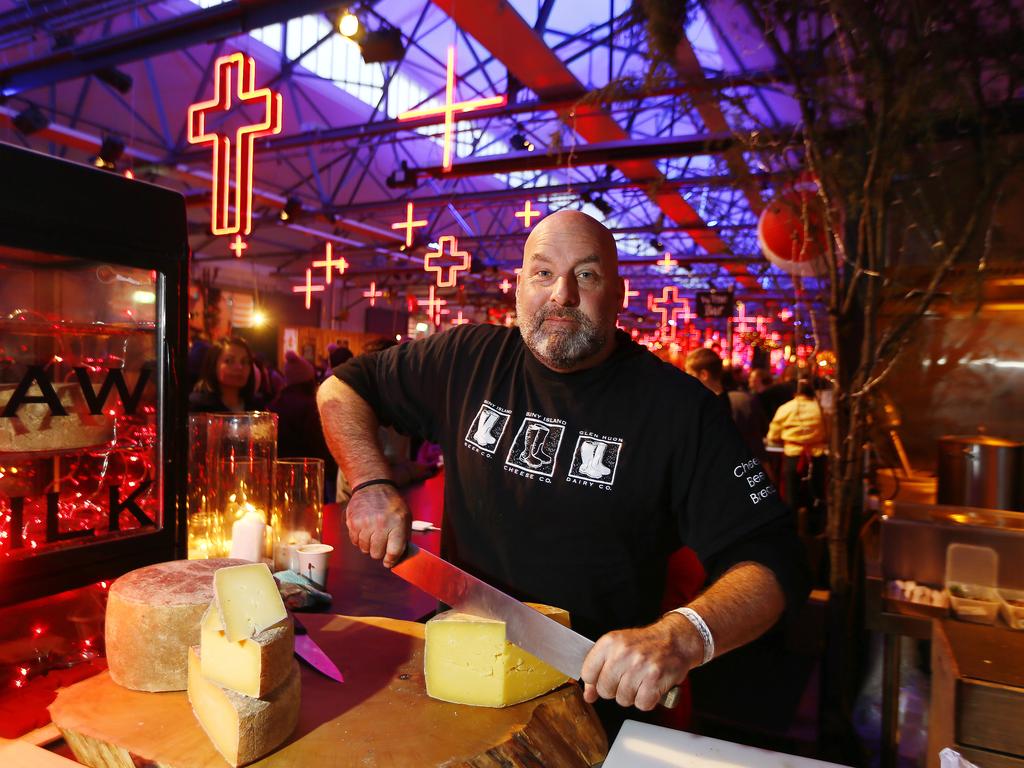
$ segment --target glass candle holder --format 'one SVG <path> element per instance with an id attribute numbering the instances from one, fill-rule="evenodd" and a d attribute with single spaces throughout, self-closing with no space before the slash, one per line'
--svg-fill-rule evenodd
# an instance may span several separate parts
<path id="1" fill-rule="evenodd" d="M 207 444 L 208 414 L 204 413 L 189 414 L 188 433 L 188 471 L 186 495 L 186 504 L 188 519 L 188 559 L 206 559 L 216 556 L 210 550 L 212 523 L 207 504 L 209 491 L 209 474 L 207 470 Z"/>
<path id="2" fill-rule="evenodd" d="M 207 428 L 206 449 L 208 466 L 213 466 L 213 460 L 230 460 L 243 461 L 264 460 L 271 464 L 277 457 L 277 431 L 278 417 L 274 413 L 262 411 L 251 412 L 207 414 Z"/>
<path id="3" fill-rule="evenodd" d="M 274 543 L 274 570 L 289 569 L 298 572 L 297 547 L 321 541 L 323 520 L 322 506 L 324 477 L 324 460 L 315 458 L 290 458 L 277 460 L 274 464 L 273 518 L 272 523 Z"/>
<path id="4" fill-rule="evenodd" d="M 210 522 L 209 531 L 209 549 L 212 557 L 231 557 L 257 562 L 269 557 L 272 490 L 271 475 L 271 461 L 259 459 L 246 460 L 220 459 L 207 465 L 211 472 L 208 505 Z"/>

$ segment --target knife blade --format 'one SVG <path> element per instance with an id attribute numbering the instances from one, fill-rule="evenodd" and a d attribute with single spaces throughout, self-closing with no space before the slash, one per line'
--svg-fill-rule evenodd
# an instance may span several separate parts
<path id="1" fill-rule="evenodd" d="M 309 635 L 305 627 L 293 613 L 292 615 L 294 626 L 294 652 L 301 659 L 322 674 L 340 683 L 344 683 L 344 677 L 336 665 Z"/>
<path id="2" fill-rule="evenodd" d="M 443 559 L 409 542 L 402 560 L 390 569 L 393 573 L 444 603 L 461 612 L 506 622 L 506 639 L 534 655 L 574 680 L 580 680 L 583 661 L 595 642 L 548 617 Z M 678 687 L 673 687 L 661 699 L 662 706 L 671 709 L 676 705 L 679 695 Z"/>

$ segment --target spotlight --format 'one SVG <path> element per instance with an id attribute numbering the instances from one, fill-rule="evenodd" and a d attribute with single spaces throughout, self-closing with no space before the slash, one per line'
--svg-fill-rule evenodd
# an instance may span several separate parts
<path id="1" fill-rule="evenodd" d="M 535 145 L 522 133 L 517 132 L 510 139 L 510 145 L 513 150 L 524 151 L 529 151 L 531 152 L 535 150 Z"/>
<path id="2" fill-rule="evenodd" d="M 114 67 L 109 67 L 98 70 L 94 73 L 97 78 L 122 94 L 126 94 L 131 90 L 133 83 L 132 77 L 126 73 Z"/>
<path id="3" fill-rule="evenodd" d="M 405 49 L 400 30 L 389 28 L 383 28 L 375 31 L 367 32 L 360 42 L 361 55 L 365 63 L 380 63 L 401 60 L 405 54 Z"/>
<path id="4" fill-rule="evenodd" d="M 124 152 L 125 148 L 124 140 L 116 136 L 110 135 L 103 138 L 99 152 L 93 160 L 93 164 L 97 167 L 109 170 L 113 170 Z"/>
<path id="5" fill-rule="evenodd" d="M 653 249 L 658 252 L 664 252 L 665 247 L 658 237 L 655 237 L 650 240 L 650 244 Z"/>
<path id="6" fill-rule="evenodd" d="M 338 18 L 337 29 L 340 34 L 350 39 L 356 39 L 362 30 L 362 25 L 358 17 L 350 9 L 345 9 Z"/>
<path id="7" fill-rule="evenodd" d="M 31 105 L 17 114 L 13 120 L 14 125 L 21 134 L 27 136 L 42 130 L 46 128 L 49 124 L 49 120 L 43 112 L 35 105 Z"/>
<path id="8" fill-rule="evenodd" d="M 288 198 L 279 215 L 280 221 L 287 221 L 295 219 L 302 210 L 302 202 L 296 197 L 293 196 Z"/>
<path id="9" fill-rule="evenodd" d="M 394 170 L 385 180 L 386 185 L 390 188 L 412 188 L 416 187 L 416 174 L 408 168 L 407 162 L 403 160 L 400 164 L 400 168 Z"/>

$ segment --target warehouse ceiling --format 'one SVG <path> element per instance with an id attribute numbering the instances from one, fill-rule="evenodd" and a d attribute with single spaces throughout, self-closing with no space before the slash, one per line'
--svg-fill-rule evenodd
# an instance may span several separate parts
<path id="1" fill-rule="evenodd" d="M 784 129 L 798 117 L 764 42 L 743 12 L 727 0 L 704 2 L 689 23 L 667 76 L 639 88 L 650 67 L 646 39 L 633 20 L 629 0 L 385 0 L 350 4 L 362 27 L 362 47 L 337 32 L 338 2 L 87 0 L 0 1 L 0 139 L 82 162 L 93 162 L 104 145 L 124 148 L 113 169 L 180 190 L 187 198 L 194 270 L 246 268 L 283 291 L 304 281 L 312 260 L 323 259 L 327 242 L 348 264 L 346 285 L 392 288 L 394 295 L 424 295 L 435 279 L 423 269 L 425 257 L 445 235 L 473 256 L 471 272 L 460 279 L 461 301 L 481 307 L 509 300 L 501 285 L 514 277 L 526 237 L 524 205 L 544 213 L 567 208 L 585 210 L 615 232 L 624 274 L 639 293 L 631 312 L 639 319 L 646 313 L 644 293 L 655 296 L 673 284 L 682 296 L 709 289 L 732 289 L 754 310 L 814 300 L 821 286 L 811 278 L 800 284 L 763 258 L 756 237 L 757 216 L 783 180 L 735 138 L 752 127 Z M 212 98 L 216 58 L 237 50 L 254 57 L 256 83 L 283 96 L 281 133 L 257 140 L 253 182 L 253 226 L 239 260 L 230 238 L 211 234 L 211 148 L 187 143 L 188 105 Z M 452 102 L 507 96 L 507 103 L 462 114 L 455 123 L 452 168 L 443 168 L 444 115 L 398 120 L 402 112 L 445 104 L 449 47 L 455 51 Z M 221 131 L 261 118 L 242 108 L 210 123 Z M 411 248 L 394 224 L 405 220 L 411 200 L 418 225 Z M 15 127 L 15 119 L 33 107 L 44 117 L 30 132 Z M 728 104 L 708 97 L 726 87 Z"/>

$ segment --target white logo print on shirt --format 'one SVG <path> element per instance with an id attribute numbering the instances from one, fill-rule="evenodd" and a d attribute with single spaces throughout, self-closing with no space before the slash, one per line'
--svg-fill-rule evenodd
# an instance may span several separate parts
<path id="1" fill-rule="evenodd" d="M 568 476 L 586 482 L 596 482 L 610 487 L 614 482 L 620 452 L 623 445 L 622 441 L 599 438 L 582 432 L 577 440 Z"/>
<path id="2" fill-rule="evenodd" d="M 515 437 L 505 463 L 507 467 L 512 467 L 533 474 L 549 477 L 553 475 L 557 455 L 565 429 L 564 422 L 560 423 L 554 420 L 526 416 L 523 421 Z"/>
<path id="3" fill-rule="evenodd" d="M 466 442 L 489 454 L 494 454 L 510 418 L 510 411 L 501 409 L 486 400 L 481 406 L 476 416 L 470 426 L 465 438 Z"/>

